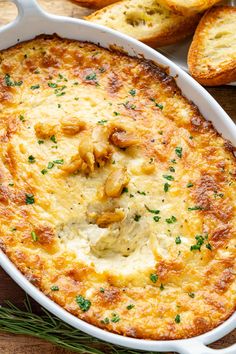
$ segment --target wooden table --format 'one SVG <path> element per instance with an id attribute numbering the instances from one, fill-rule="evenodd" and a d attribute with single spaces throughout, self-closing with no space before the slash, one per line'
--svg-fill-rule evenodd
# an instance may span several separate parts
<path id="1" fill-rule="evenodd" d="M 36 354 L 40 353 L 47 354 L 70 354 L 71 352 L 54 346 L 50 344 L 40 340 L 23 336 L 10 335 L 6 334 L 0 334 L 0 354 Z M 74 2 L 67 0 L 38 0 L 45 10 L 60 15 L 65 15 L 79 18 L 89 13 L 89 10 L 81 8 Z M 0 269 L 0 304 L 3 304 L 4 300 L 9 300 L 21 308 L 25 296 L 23 291 L 16 285 L 4 271 Z M 226 111 L 232 119 L 236 122 L 236 87 L 223 86 L 225 87 L 209 88 L 208 90 Z M 0 26 L 7 23 L 15 17 L 17 13 L 15 6 L 9 3 L 1 3 L 1 0 L 0 1 Z M 227 346 L 236 342 L 236 330 L 229 335 L 212 345 L 212 347 L 219 349 Z M 36 303 L 32 301 L 34 310 L 38 313 L 40 312 L 40 308 Z"/>

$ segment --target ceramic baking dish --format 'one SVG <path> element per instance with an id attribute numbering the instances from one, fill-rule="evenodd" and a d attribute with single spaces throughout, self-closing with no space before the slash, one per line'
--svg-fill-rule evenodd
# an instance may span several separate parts
<path id="1" fill-rule="evenodd" d="M 205 118 L 212 121 L 217 130 L 226 138 L 236 145 L 236 127 L 229 117 L 217 103 L 208 93 L 208 92 L 195 81 L 185 72 L 165 57 L 147 46 L 125 35 L 104 27 L 80 20 L 66 17 L 61 17 L 47 14 L 40 8 L 35 0 L 10 0 L 15 3 L 18 9 L 18 17 L 11 23 L 0 29 L 0 50 L 14 45 L 19 42 L 31 39 L 40 34 L 51 34 L 55 33 L 62 37 L 92 42 L 100 45 L 104 47 L 108 47 L 113 44 L 122 48 L 132 56 L 142 56 L 164 66 L 169 67 L 171 75 L 175 77 L 178 85 L 182 90 L 183 94 L 196 104 Z M 221 325 L 213 330 L 200 336 L 182 340 L 162 341 L 156 341 L 135 339 L 113 334 L 89 324 L 77 318 L 66 311 L 48 298 L 28 281 L 16 268 L 6 256 L 3 252 L 0 251 L 0 264 L 5 271 L 33 298 L 44 307 L 64 321 L 76 328 L 105 341 L 131 348 L 148 351 L 173 351 L 182 354 L 209 354 L 213 353 L 226 354 L 236 354 L 236 344 L 226 349 L 216 350 L 207 347 L 206 345 L 217 340 L 236 328 L 236 312 Z"/>

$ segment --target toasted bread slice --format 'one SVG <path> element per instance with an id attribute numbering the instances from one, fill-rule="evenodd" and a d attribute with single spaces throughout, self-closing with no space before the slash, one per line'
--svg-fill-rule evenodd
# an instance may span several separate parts
<path id="1" fill-rule="evenodd" d="M 196 26 L 200 19 L 199 13 L 189 16 L 176 15 L 164 7 L 157 0 L 124 0 L 104 8 L 86 17 L 87 20 L 118 30 L 135 38 L 153 47 L 163 46 L 175 43 L 191 34 L 195 30 Z"/>
<path id="2" fill-rule="evenodd" d="M 84 6 L 85 7 L 99 9 L 114 3 L 118 1 L 119 0 L 74 0 L 77 1 L 80 6 Z"/>
<path id="3" fill-rule="evenodd" d="M 160 0 L 159 2 L 164 6 L 172 11 L 176 13 L 182 14 L 184 15 L 192 13 L 201 12 L 209 8 L 221 0 Z"/>
<path id="4" fill-rule="evenodd" d="M 236 80 L 236 7 L 224 6 L 218 6 L 209 10 L 203 17 L 198 26 L 188 53 L 188 64 L 191 75 L 200 83 L 207 86 L 222 85 Z"/>

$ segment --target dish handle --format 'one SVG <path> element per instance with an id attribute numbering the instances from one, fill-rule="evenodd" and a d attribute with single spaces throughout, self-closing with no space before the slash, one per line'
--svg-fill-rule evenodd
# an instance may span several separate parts
<path id="1" fill-rule="evenodd" d="M 32 22 L 34 19 L 38 21 L 39 17 L 43 17 L 47 16 L 46 12 L 43 11 L 36 0 L 0 0 L 6 2 L 11 2 L 15 4 L 17 8 L 18 12 L 18 16 L 17 18 L 18 22 L 22 22 L 24 20 Z"/>
<path id="2" fill-rule="evenodd" d="M 180 347 L 179 348 L 179 353 L 184 354 L 236 354 L 236 344 L 234 344 L 226 348 L 220 349 L 214 349 L 207 346 L 201 342 L 197 340 L 191 340 L 189 341 L 185 341 L 185 343 L 182 343 Z"/>

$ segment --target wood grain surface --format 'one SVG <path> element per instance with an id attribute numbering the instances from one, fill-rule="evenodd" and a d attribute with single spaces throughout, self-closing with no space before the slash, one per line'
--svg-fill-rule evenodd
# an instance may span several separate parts
<path id="1" fill-rule="evenodd" d="M 0 333 L 0 354 L 70 354 L 72 352 L 59 348 L 44 341 L 34 338 Z M 80 18 L 90 13 L 91 11 L 78 6 L 75 2 L 67 0 L 39 0 L 40 5 L 47 11 L 59 15 L 65 15 L 77 18 Z M 18 287 L 2 269 L 0 269 L 0 305 L 3 304 L 5 300 L 9 300 L 18 306 L 22 308 L 25 296 L 24 292 Z M 234 121 L 236 124 L 236 87 L 222 86 L 223 87 L 209 88 L 208 90 L 212 96 L 216 99 Z M 15 5 L 4 1 L 0 0 L 0 26 L 1 26 L 11 21 L 16 17 L 17 13 Z M 210 347 L 218 349 L 226 347 L 236 342 L 236 330 L 230 334 L 212 345 Z M 40 306 L 32 300 L 33 309 L 36 313 L 40 313 Z"/>

